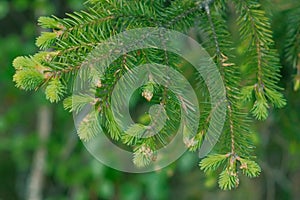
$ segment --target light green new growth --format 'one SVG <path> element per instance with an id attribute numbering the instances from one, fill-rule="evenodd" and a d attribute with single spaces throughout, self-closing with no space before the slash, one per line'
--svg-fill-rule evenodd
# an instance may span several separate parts
<path id="1" fill-rule="evenodd" d="M 65 87 L 61 82 L 60 80 L 56 78 L 52 78 L 49 82 L 48 85 L 45 90 L 46 97 L 51 103 L 60 101 L 65 92 Z"/>

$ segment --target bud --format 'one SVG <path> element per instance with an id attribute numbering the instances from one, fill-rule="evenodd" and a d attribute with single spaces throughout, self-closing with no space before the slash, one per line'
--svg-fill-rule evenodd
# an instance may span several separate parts
<path id="1" fill-rule="evenodd" d="M 142 95 L 147 101 L 151 101 L 152 97 L 153 97 L 153 93 L 150 91 L 143 91 Z"/>
<path id="2" fill-rule="evenodd" d="M 142 95 L 147 101 L 151 101 L 152 97 L 153 97 L 153 93 L 154 89 L 153 82 L 148 82 L 143 89 Z"/>

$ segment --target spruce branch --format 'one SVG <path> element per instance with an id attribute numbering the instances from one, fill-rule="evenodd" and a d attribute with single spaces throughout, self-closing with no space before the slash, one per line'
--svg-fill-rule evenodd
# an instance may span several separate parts
<path id="1" fill-rule="evenodd" d="M 280 68 L 278 55 L 274 48 L 274 42 L 272 36 L 271 25 L 265 13 L 261 8 L 260 4 L 252 0 L 244 0 L 240 1 L 234 1 L 239 15 L 238 22 L 240 29 L 240 33 L 242 41 L 247 45 L 249 49 L 247 52 L 256 57 L 256 62 L 251 61 L 248 63 L 249 69 L 256 74 L 256 83 L 253 84 L 253 88 L 255 95 L 255 102 L 252 111 L 253 115 L 259 120 L 263 120 L 267 118 L 269 105 L 273 105 L 279 108 L 283 107 L 286 103 L 283 96 L 279 91 L 283 90 L 278 85 Z M 257 66 L 256 70 L 253 69 L 252 65 Z"/>
<path id="2" fill-rule="evenodd" d="M 224 136 L 222 141 L 230 144 L 229 152 L 220 156 L 209 156 L 203 159 L 200 163 L 200 169 L 206 171 L 211 170 L 215 170 L 222 165 L 224 160 L 228 158 L 228 161 L 225 165 L 225 170 L 222 171 L 219 177 L 219 185 L 222 189 L 229 190 L 238 186 L 239 182 L 238 171 L 236 167 L 237 159 L 240 155 L 247 156 L 248 148 L 251 148 L 251 142 L 249 145 L 249 138 L 245 140 L 248 133 L 247 126 L 241 127 L 241 124 L 246 124 L 247 118 L 238 105 L 240 89 L 238 88 L 240 76 L 239 70 L 233 62 L 230 62 L 232 53 L 226 49 L 231 46 L 229 34 L 225 27 L 222 24 L 221 19 L 211 14 L 210 6 L 205 6 L 207 16 L 210 29 L 211 36 L 214 42 L 214 53 L 220 70 L 221 76 L 225 85 L 225 93 L 227 104 L 227 122 L 229 137 Z M 226 38 L 227 44 L 224 42 L 219 42 L 219 36 L 222 35 L 222 39 Z M 222 30 L 222 34 L 216 32 L 216 30 Z M 217 12 L 221 13 L 224 11 L 218 10 Z M 216 28 L 216 24 L 218 24 Z"/>
<path id="3" fill-rule="evenodd" d="M 190 150 L 195 151 L 201 147 L 204 138 L 214 111 L 221 103 L 227 102 L 226 111 L 227 115 L 224 131 L 213 153 L 200 161 L 200 169 L 206 171 L 221 169 L 218 183 L 221 188 L 231 190 L 239 185 L 239 171 L 249 177 L 255 177 L 259 175 L 261 170 L 258 164 L 254 161 L 252 141 L 250 137 L 249 118 L 239 102 L 255 100 L 251 111 L 257 119 L 266 119 L 270 106 L 283 107 L 285 103 L 278 84 L 280 76 L 279 71 L 278 55 L 274 48 L 269 19 L 256 1 L 252 0 L 233 0 L 236 6 L 240 34 L 243 45 L 248 47 L 246 53 L 256 59 L 243 63 L 250 72 L 250 77 L 246 86 L 241 89 L 241 67 L 234 62 L 234 48 L 227 24 L 226 1 L 205 0 L 201 1 L 177 0 L 172 1 L 160 0 L 115 1 L 95 0 L 87 0 L 85 10 L 67 14 L 65 18 L 49 17 L 40 17 L 38 23 L 42 28 L 51 29 L 43 33 L 37 38 L 36 43 L 41 52 L 31 56 L 16 58 L 13 63 L 16 72 L 13 78 L 19 88 L 29 90 L 45 87 L 46 98 L 53 102 L 63 100 L 64 108 L 73 112 L 78 113 L 87 108 L 93 108 L 91 113 L 83 117 L 79 125 L 78 134 L 83 141 L 88 141 L 100 133 L 106 134 L 113 140 L 126 145 L 134 151 L 133 162 L 139 167 L 147 166 L 156 159 L 156 151 L 172 140 L 173 135 L 179 128 L 183 133 L 183 141 Z M 118 52 L 125 52 L 124 44 L 113 48 L 105 41 L 123 31 L 144 27 L 163 27 L 185 33 L 194 28 L 196 22 L 206 37 L 203 45 L 212 56 L 218 67 L 225 86 L 225 99 L 221 100 L 212 107 L 207 88 L 203 87 L 204 83 L 203 79 L 199 78 L 199 85 L 203 88 L 198 91 L 202 99 L 203 111 L 201 113 L 198 133 L 191 138 L 192 127 L 186 121 L 196 122 L 197 117 L 192 114 L 193 108 L 191 102 L 184 95 L 187 89 L 178 79 L 179 86 L 174 88 L 176 94 L 169 89 L 171 77 L 163 75 L 159 69 L 148 69 L 149 76 L 139 94 L 141 99 L 146 99 L 149 103 L 158 105 L 160 109 L 149 110 L 151 122 L 148 126 L 137 124 L 130 126 L 126 130 L 122 130 L 116 120 L 112 108 L 112 95 L 117 83 L 121 82 L 120 94 L 124 93 L 132 83 L 136 73 L 135 67 L 147 63 L 151 64 L 160 63 L 180 72 L 188 68 L 189 64 L 167 50 L 167 42 L 164 38 L 164 31 L 160 31 L 163 50 L 148 48 L 125 53 L 117 59 L 110 63 L 106 70 L 99 69 L 101 73 L 94 68 L 89 69 L 85 74 L 79 74 L 82 67 L 88 65 L 87 60 L 91 61 L 91 65 L 96 64 L 110 57 Z M 291 29 L 287 46 L 287 59 L 298 70 L 295 79 L 295 89 L 300 88 L 299 27 Z M 68 97 L 64 97 L 69 91 L 74 77 L 83 75 L 93 84 L 91 93 L 78 93 Z M 127 47 L 131 48 L 143 43 L 148 38 L 150 33 L 145 33 Z M 166 81 L 163 87 L 156 85 L 153 80 L 154 75 Z M 92 51 L 101 45 L 109 49 L 109 53 L 98 52 Z M 122 84 L 122 78 L 127 72 L 132 75 Z M 187 114 L 186 119 L 181 120 L 181 114 Z M 116 102 L 120 104 L 121 98 L 117 98 Z M 164 127 L 159 127 L 164 120 Z M 158 130 L 159 134 L 151 135 Z M 163 73 L 168 75 L 169 71 Z"/>
<path id="4" fill-rule="evenodd" d="M 228 118 L 230 126 L 231 146 L 231 153 L 234 154 L 235 154 L 235 144 L 234 135 L 235 133 L 233 119 L 232 120 L 233 110 L 231 104 L 232 100 L 235 100 L 230 98 L 228 93 L 231 89 L 229 85 L 227 84 L 228 82 L 226 81 L 227 77 L 225 77 L 225 71 L 224 66 L 226 65 L 225 62 L 226 62 L 228 58 L 221 52 L 220 46 L 217 33 L 216 34 L 216 29 L 212 19 L 211 12 L 209 7 L 208 4 L 205 4 L 205 8 L 207 15 L 208 20 L 211 30 L 212 37 L 214 38 L 215 50 L 215 54 L 218 60 L 218 62 L 220 66 L 220 70 L 223 81 L 225 84 L 225 94 L 226 100 L 228 103 L 227 107 L 228 111 Z M 232 66 L 235 64 L 231 63 L 230 65 Z"/>

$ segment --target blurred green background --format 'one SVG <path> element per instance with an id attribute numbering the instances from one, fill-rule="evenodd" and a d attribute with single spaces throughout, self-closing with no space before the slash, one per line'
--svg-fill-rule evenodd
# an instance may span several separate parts
<path id="1" fill-rule="evenodd" d="M 0 146 L 0 200 L 21 199 L 30 199 L 35 196 L 44 199 L 117 199 L 127 200 L 144 199 L 243 199 L 271 199 L 300 199 L 300 93 L 292 90 L 292 75 L 296 72 L 289 64 L 284 61 L 283 48 L 285 42 L 287 11 L 292 8 L 295 1 L 287 0 L 275 0 L 261 1 L 268 12 L 272 13 L 274 35 L 278 50 L 281 55 L 283 68 L 281 85 L 285 88 L 284 93 L 289 104 L 283 109 L 271 111 L 270 117 L 264 122 L 255 122 L 257 153 L 259 162 L 263 171 L 259 178 L 251 180 L 246 178 L 242 179 L 238 189 L 229 192 L 218 190 L 216 174 L 204 174 L 198 167 L 198 159 L 196 154 L 188 153 L 175 163 L 160 171 L 144 174 L 131 174 L 120 172 L 104 166 L 98 162 L 88 153 L 79 140 L 73 126 L 72 115 L 63 110 L 62 104 L 51 105 L 46 101 L 43 92 L 26 92 L 15 88 L 12 79 L 15 69 L 10 65 L 16 56 L 36 53 L 35 38 L 40 32 L 37 26 L 37 18 L 42 15 L 54 15 L 63 17 L 65 12 L 81 9 L 83 0 L 0 0 Z M 42 182 L 33 182 L 36 177 Z"/>

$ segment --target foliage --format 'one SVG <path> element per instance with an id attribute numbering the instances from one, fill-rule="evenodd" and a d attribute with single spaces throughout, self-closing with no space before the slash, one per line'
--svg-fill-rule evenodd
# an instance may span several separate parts
<path id="1" fill-rule="evenodd" d="M 170 1 L 166 0 L 152 1 L 114 1 L 88 0 L 85 10 L 67 14 L 67 18 L 49 17 L 39 17 L 39 25 L 43 28 L 49 29 L 36 39 L 36 44 L 41 51 L 33 56 L 16 58 L 13 63 L 16 72 L 13 78 L 18 88 L 28 90 L 34 90 L 40 87 L 45 87 L 46 98 L 52 102 L 56 102 L 64 99 L 64 107 L 69 110 L 78 112 L 87 104 L 95 105 L 97 112 L 94 117 L 100 114 L 106 117 L 101 126 L 106 130 L 112 139 L 118 140 L 132 148 L 135 152 L 133 162 L 138 166 L 144 166 L 151 162 L 156 150 L 167 141 L 176 128 L 176 119 L 180 112 L 178 100 L 168 92 L 164 92 L 163 88 L 155 88 L 151 82 L 144 87 L 140 95 L 150 102 L 159 103 L 159 97 L 165 100 L 168 116 L 172 118 L 158 136 L 147 139 L 138 138 L 145 131 L 138 126 L 130 127 L 128 131 L 134 132 L 134 137 L 127 137 L 119 129 L 108 106 L 112 89 L 123 73 L 133 69 L 136 65 L 149 62 L 158 63 L 167 63 L 175 69 L 179 71 L 178 58 L 172 54 L 150 49 L 142 52 L 134 51 L 116 61 L 105 74 L 105 77 L 98 77 L 97 97 L 91 97 L 84 94 L 78 94 L 68 97 L 73 80 L 81 65 L 91 51 L 109 37 L 126 30 L 141 27 L 163 27 L 187 33 L 194 28 L 199 31 L 196 36 L 213 58 L 218 67 L 226 89 L 227 114 L 226 123 L 222 136 L 213 154 L 200 161 L 200 168 L 205 171 L 216 170 L 222 167 L 218 182 L 221 189 L 232 189 L 239 185 L 238 171 L 251 178 L 259 175 L 261 170 L 254 160 L 253 151 L 253 138 L 249 124 L 250 119 L 249 112 L 258 120 L 266 120 L 272 107 L 282 108 L 287 104 L 281 93 L 282 89 L 279 85 L 280 75 L 280 67 L 279 56 L 274 43 L 270 17 L 256 0 L 230 1 L 217 0 L 193 1 Z M 299 89 L 299 26 L 292 26 L 287 36 L 286 57 L 298 71 L 295 77 L 295 90 Z M 81 140 L 90 140 L 98 131 L 97 118 L 87 118 L 81 123 L 78 133 Z M 194 150 L 200 147 L 207 129 L 210 110 L 204 108 L 200 122 L 199 133 L 195 139 L 194 145 L 189 145 L 190 149 Z M 232 15 L 237 15 L 238 42 L 234 42 L 232 27 L 228 26 L 228 22 Z M 290 20 L 295 24 L 300 24 L 297 9 L 291 11 Z M 207 91 L 202 91 L 206 100 L 209 95 Z M 199 82 L 198 89 L 203 88 L 203 83 Z M 250 108 L 245 109 L 248 104 L 244 102 L 250 102 Z M 240 57 L 247 58 L 240 61 Z"/>

